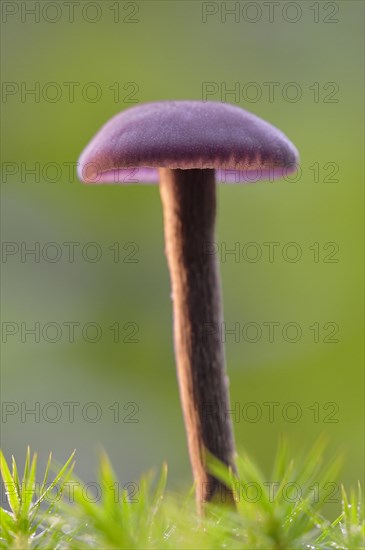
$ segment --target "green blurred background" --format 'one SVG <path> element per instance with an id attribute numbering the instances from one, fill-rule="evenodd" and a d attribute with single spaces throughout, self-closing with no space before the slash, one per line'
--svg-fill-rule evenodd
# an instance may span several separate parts
<path id="1" fill-rule="evenodd" d="M 363 178 L 363 2 L 279 2 L 275 8 L 267 3 L 227 2 L 225 8 L 237 10 L 224 16 L 224 2 L 142 0 L 137 2 L 74 2 L 73 18 L 64 2 L 42 3 L 38 21 L 16 2 L 4 2 L 2 32 L 2 234 L 3 246 L 2 267 L 2 445 L 6 453 L 22 458 L 27 444 L 39 452 L 43 464 L 50 449 L 59 462 L 77 447 L 77 472 L 85 482 L 95 479 L 98 447 L 105 447 L 123 483 L 135 479 L 144 471 L 168 461 L 171 489 L 187 486 L 191 479 L 174 366 L 169 280 L 164 254 L 162 218 L 158 186 L 84 186 L 77 180 L 73 164 L 91 137 L 108 118 L 138 102 L 166 99 L 201 99 L 204 82 L 214 83 L 211 99 L 228 101 L 251 111 L 282 129 L 300 149 L 302 175 L 295 181 L 220 187 L 217 232 L 227 330 L 238 324 L 240 336 L 227 335 L 226 349 L 233 409 L 237 407 L 234 425 L 238 447 L 251 453 L 268 473 L 280 435 L 286 435 L 295 454 L 302 455 L 321 433 L 329 438 L 329 456 L 342 449 L 346 455 L 341 481 L 354 485 L 363 472 L 363 296 L 362 292 Z M 103 334 L 97 343 L 85 341 L 80 328 L 89 326 L 86 338 L 95 338 L 90 323 L 97 323 Z M 49 329 L 38 341 L 24 331 L 37 323 Z M 40 246 L 40 258 L 21 255 L 22 247 Z M 65 242 L 75 242 L 75 261 L 70 263 Z M 272 343 L 268 337 L 267 322 L 279 323 Z M 64 323 L 78 323 L 72 343 Z M 120 341 L 116 343 L 110 325 L 120 323 Z M 276 242 L 274 261 L 269 258 L 267 242 Z M 138 326 L 137 342 L 122 341 Z M 24 412 L 37 406 L 42 409 L 39 419 Z M 220 94 L 224 88 L 238 88 L 239 96 Z M 119 242 L 121 260 L 115 263 L 112 249 Z M 296 343 L 294 326 L 283 328 L 290 321 L 303 332 Z M 77 402 L 73 423 L 69 420 L 70 402 Z M 89 242 L 97 243 L 100 261 L 89 262 L 96 250 Z M 239 250 L 240 256 L 224 255 L 224 247 Z M 268 401 L 278 403 L 270 420 Z M 250 262 L 257 250 L 263 252 L 260 260 Z M 274 83 L 274 97 L 269 95 L 269 82 Z M 336 327 L 335 342 L 326 342 Z M 49 260 L 61 249 L 60 261 Z M 258 325 L 263 336 L 254 341 Z M 36 89 L 36 95 L 24 94 L 26 89 Z M 291 262 L 297 249 L 302 258 Z M 98 411 L 102 418 L 91 422 Z M 40 176 L 25 171 L 34 168 Z M 25 2 L 29 9 L 37 3 Z"/>

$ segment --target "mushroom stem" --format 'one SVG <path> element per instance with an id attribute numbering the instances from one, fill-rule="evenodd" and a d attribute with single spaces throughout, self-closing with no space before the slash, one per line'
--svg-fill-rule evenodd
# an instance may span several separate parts
<path id="1" fill-rule="evenodd" d="M 204 501 L 219 500 L 233 503 L 233 496 L 228 489 L 207 471 L 205 449 L 223 463 L 234 469 L 234 455 L 235 451 L 232 425 L 229 416 L 230 408 L 224 349 L 221 337 L 222 311 L 219 272 L 215 255 L 207 252 L 214 241 L 214 231 L 216 208 L 216 194 L 215 173 L 213 169 L 164 169 L 160 170 L 160 190 L 164 217 L 165 249 L 171 278 L 174 319 L 174 338 L 178 380 L 188 442 L 190 458 L 195 482 L 198 510 L 202 513 Z"/>

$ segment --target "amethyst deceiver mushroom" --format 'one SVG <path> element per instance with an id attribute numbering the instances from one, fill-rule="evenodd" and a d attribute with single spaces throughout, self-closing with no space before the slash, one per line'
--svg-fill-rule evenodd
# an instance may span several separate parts
<path id="1" fill-rule="evenodd" d="M 239 174 L 238 181 L 281 177 L 295 169 L 298 158 L 297 150 L 282 132 L 266 122 L 238 107 L 216 102 L 182 101 L 167 101 L 140 105 L 127 110 L 113 117 L 96 135 L 81 155 L 78 170 L 80 179 L 87 183 L 112 183 L 159 182 L 163 211 L 166 254 L 171 278 L 174 319 L 174 337 L 177 372 L 191 463 L 195 482 L 198 510 L 202 510 L 202 503 L 217 498 L 219 492 L 232 500 L 225 486 L 211 475 L 207 470 L 206 450 L 228 466 L 235 470 L 235 450 L 232 426 L 228 412 L 230 408 L 224 349 L 219 330 L 204 330 L 204 327 L 220 327 L 223 319 L 219 272 L 215 255 L 204 255 L 207 245 L 214 242 L 214 230 L 216 210 L 216 169 L 225 181 Z"/>

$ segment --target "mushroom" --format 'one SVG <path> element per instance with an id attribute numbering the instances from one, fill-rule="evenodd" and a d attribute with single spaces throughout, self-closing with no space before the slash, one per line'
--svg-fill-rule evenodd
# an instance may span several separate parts
<path id="1" fill-rule="evenodd" d="M 113 117 L 96 135 L 80 156 L 78 170 L 80 179 L 87 183 L 102 183 L 159 182 L 163 211 L 166 255 L 171 279 L 174 322 L 174 338 L 177 373 L 190 457 L 195 482 L 198 510 L 202 511 L 203 502 L 220 498 L 233 502 L 233 497 L 224 485 L 207 470 L 207 451 L 235 471 L 235 449 L 232 425 L 229 415 L 230 407 L 224 348 L 219 329 L 223 319 L 219 272 L 215 255 L 203 253 L 213 241 L 216 210 L 216 169 L 223 180 L 255 181 L 259 179 L 282 177 L 295 169 L 298 158 L 297 150 L 284 134 L 268 123 L 238 107 L 216 102 L 182 101 L 165 101 L 135 106 Z"/>

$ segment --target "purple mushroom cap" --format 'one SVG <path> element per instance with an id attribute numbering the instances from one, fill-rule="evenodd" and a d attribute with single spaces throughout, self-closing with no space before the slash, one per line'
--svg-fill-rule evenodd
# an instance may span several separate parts
<path id="1" fill-rule="evenodd" d="M 238 107 L 228 104 L 216 102 L 184 101 L 162 101 L 133 107 L 116 115 L 103 126 L 81 154 L 78 166 L 78 177 L 86 183 L 158 183 L 158 168 L 183 169 L 215 169 L 217 180 L 229 183 L 254 182 L 263 179 L 276 179 L 288 175 L 296 170 L 299 158 L 296 148 L 281 131 L 258 117 Z"/>

